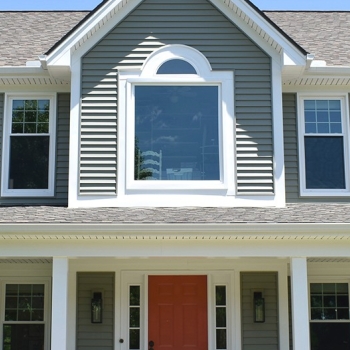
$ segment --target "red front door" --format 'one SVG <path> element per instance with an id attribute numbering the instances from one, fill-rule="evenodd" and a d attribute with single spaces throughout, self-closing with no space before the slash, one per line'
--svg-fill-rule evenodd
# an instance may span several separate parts
<path id="1" fill-rule="evenodd" d="M 149 297 L 148 319 L 149 335 L 148 333 L 149 349 L 160 350 L 208 350 L 207 321 L 207 276 L 149 276 L 148 299 Z"/>

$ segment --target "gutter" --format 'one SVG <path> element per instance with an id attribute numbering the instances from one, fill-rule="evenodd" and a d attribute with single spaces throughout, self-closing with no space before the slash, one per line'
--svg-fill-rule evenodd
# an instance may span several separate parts
<path id="1" fill-rule="evenodd" d="M 0 224 L 0 240 L 23 239 L 89 239 L 93 240 L 110 238 L 121 239 L 186 239 L 190 240 L 201 239 L 215 240 L 219 239 L 228 240 L 232 240 L 236 239 L 245 240 L 350 240 L 350 223 L 269 223 L 207 224 L 203 223 L 199 224 L 131 224 L 125 223 L 121 224 L 97 223 L 63 224 L 65 223 L 45 224 L 32 224 L 25 223 L 21 224 Z"/>

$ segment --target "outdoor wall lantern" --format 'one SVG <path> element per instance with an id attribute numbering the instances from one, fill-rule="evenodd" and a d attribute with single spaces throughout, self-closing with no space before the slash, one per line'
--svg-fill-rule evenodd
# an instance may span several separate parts
<path id="1" fill-rule="evenodd" d="M 254 292 L 254 322 L 257 323 L 261 323 L 265 322 L 265 301 L 262 295 L 262 292 Z"/>
<path id="2" fill-rule="evenodd" d="M 94 292 L 93 295 L 93 297 L 91 301 L 91 322 L 94 323 L 102 323 L 102 315 L 103 311 L 102 304 L 102 293 L 100 292 Z"/>

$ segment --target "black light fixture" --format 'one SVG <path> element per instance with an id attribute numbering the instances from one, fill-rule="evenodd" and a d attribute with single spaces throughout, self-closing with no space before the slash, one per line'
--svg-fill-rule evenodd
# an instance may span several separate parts
<path id="1" fill-rule="evenodd" d="M 103 312 L 102 303 L 102 293 L 100 292 L 94 292 L 93 295 L 93 297 L 91 301 L 91 322 L 94 323 L 102 323 L 102 316 Z"/>
<path id="2" fill-rule="evenodd" d="M 261 323 L 265 322 L 265 301 L 263 297 L 262 292 L 254 292 L 254 322 L 257 323 Z"/>

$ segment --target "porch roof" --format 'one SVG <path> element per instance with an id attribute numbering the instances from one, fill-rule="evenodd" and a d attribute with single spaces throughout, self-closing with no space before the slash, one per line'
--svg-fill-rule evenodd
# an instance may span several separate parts
<path id="1" fill-rule="evenodd" d="M 125 225 L 132 224 L 152 225 L 159 224 L 248 224 L 350 224 L 350 203 L 317 203 L 313 204 L 290 204 L 282 208 L 266 207 L 258 208 L 244 207 L 222 208 L 207 207 L 201 208 L 197 207 L 163 208 L 72 208 L 53 206 L 7 206 L 0 207 L 0 229 L 5 224 L 53 224 L 57 225 L 68 224 L 121 224 Z"/>

